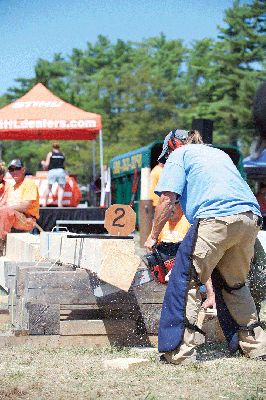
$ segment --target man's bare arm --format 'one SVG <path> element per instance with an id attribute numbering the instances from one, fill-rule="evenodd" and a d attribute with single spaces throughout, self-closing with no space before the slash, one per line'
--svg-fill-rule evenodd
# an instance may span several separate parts
<path id="1" fill-rule="evenodd" d="M 207 298 L 202 305 L 202 306 L 204 309 L 211 308 L 216 308 L 215 294 L 214 292 L 211 278 L 209 278 L 206 282 L 205 284 L 207 296 Z"/>
<path id="2" fill-rule="evenodd" d="M 172 192 L 163 192 L 161 196 L 158 204 L 155 210 L 155 215 L 151 232 L 144 245 L 147 249 L 151 250 L 156 243 L 158 239 L 159 235 L 165 224 L 169 218 L 173 209 L 175 205 L 177 194 Z"/>
<path id="3" fill-rule="evenodd" d="M 151 232 L 151 236 L 152 238 L 157 240 L 161 231 L 163 228 L 165 224 L 170 217 L 175 204 L 176 198 L 176 193 L 170 192 L 163 192 L 161 196 L 158 204 L 155 210 L 155 215 L 153 224 Z"/>
<path id="4" fill-rule="evenodd" d="M 26 200 L 28 201 L 21 201 L 20 203 L 9 206 L 8 206 L 9 208 L 23 213 L 27 210 L 30 205 L 32 201 L 30 200 Z"/>

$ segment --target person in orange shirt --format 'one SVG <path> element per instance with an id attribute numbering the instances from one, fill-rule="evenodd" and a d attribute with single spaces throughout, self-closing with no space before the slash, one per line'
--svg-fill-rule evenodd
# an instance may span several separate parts
<path id="1" fill-rule="evenodd" d="M 5 164 L 6 163 L 2 162 L 0 164 L 0 207 L 6 203 L 8 190 L 10 184 L 6 182 L 4 178 L 6 173 L 6 169 Z"/>
<path id="2" fill-rule="evenodd" d="M 164 164 L 159 162 L 151 171 L 150 176 L 150 198 L 152 201 L 152 202 L 154 209 L 157 205 L 159 200 L 159 196 L 154 193 L 154 190 L 157 185 L 158 182 L 163 168 Z"/>
<path id="3" fill-rule="evenodd" d="M 14 185 L 10 186 L 8 189 L 5 203 L 0 206 L 0 254 L 3 253 L 7 233 L 10 233 L 12 227 L 19 230 L 30 231 L 34 228 L 36 221 L 39 217 L 39 195 L 37 187 L 32 180 L 25 178 L 25 173 L 26 171 L 22 161 L 19 159 L 13 159 L 8 166 L 8 170 L 15 182 Z"/>
<path id="4" fill-rule="evenodd" d="M 175 205 L 174 211 L 173 209 L 172 214 L 169 219 L 164 226 L 159 236 L 158 241 L 161 242 L 176 243 L 181 242 L 184 238 L 187 232 L 190 227 L 190 224 L 186 218 L 179 204 L 177 202 Z"/>

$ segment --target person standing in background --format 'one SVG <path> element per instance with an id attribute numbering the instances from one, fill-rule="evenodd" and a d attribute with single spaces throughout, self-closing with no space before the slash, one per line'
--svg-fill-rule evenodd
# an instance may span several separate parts
<path id="1" fill-rule="evenodd" d="M 48 171 L 48 186 L 44 196 L 44 206 L 46 206 L 52 186 L 56 181 L 58 184 L 58 207 L 63 207 L 63 199 L 64 189 L 66 181 L 65 164 L 65 158 L 64 154 L 60 151 L 60 147 L 58 143 L 53 143 L 52 147 L 52 151 L 47 154 L 46 160 L 41 161 L 43 168 Z"/>
<path id="2" fill-rule="evenodd" d="M 154 209 L 157 205 L 159 201 L 159 197 L 158 195 L 154 193 L 154 190 L 157 185 L 162 171 L 164 166 L 164 164 L 159 162 L 151 171 L 150 176 L 150 198 L 152 201 L 152 202 Z"/>

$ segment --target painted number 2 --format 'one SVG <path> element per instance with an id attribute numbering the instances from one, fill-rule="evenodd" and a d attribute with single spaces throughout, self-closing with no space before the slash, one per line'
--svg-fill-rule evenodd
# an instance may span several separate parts
<path id="1" fill-rule="evenodd" d="M 114 210 L 115 214 L 119 214 L 118 215 L 113 221 L 112 226 L 120 227 L 124 227 L 126 225 L 124 224 L 120 224 L 116 222 L 118 221 L 122 218 L 123 218 L 125 214 L 125 210 L 122 208 L 118 208 Z"/>

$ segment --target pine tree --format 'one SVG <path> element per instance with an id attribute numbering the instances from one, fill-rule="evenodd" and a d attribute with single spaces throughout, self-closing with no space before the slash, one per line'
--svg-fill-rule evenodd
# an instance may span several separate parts
<path id="1" fill-rule="evenodd" d="M 265 56 L 266 42 L 266 2 L 259 0 L 254 0 L 252 3 L 240 5 L 239 1 L 235 1 L 233 7 L 226 11 L 225 21 L 227 25 L 225 28 L 220 28 L 221 33 L 219 36 L 220 41 L 216 44 L 215 53 L 216 63 L 214 67 L 213 72 L 215 79 L 212 90 L 212 103 L 210 110 L 214 116 L 217 129 L 220 134 L 225 134 L 226 139 L 234 143 L 237 139 L 242 138 L 249 140 L 250 135 L 253 130 L 252 111 L 253 98 L 257 87 L 265 75 L 263 61 Z"/>

